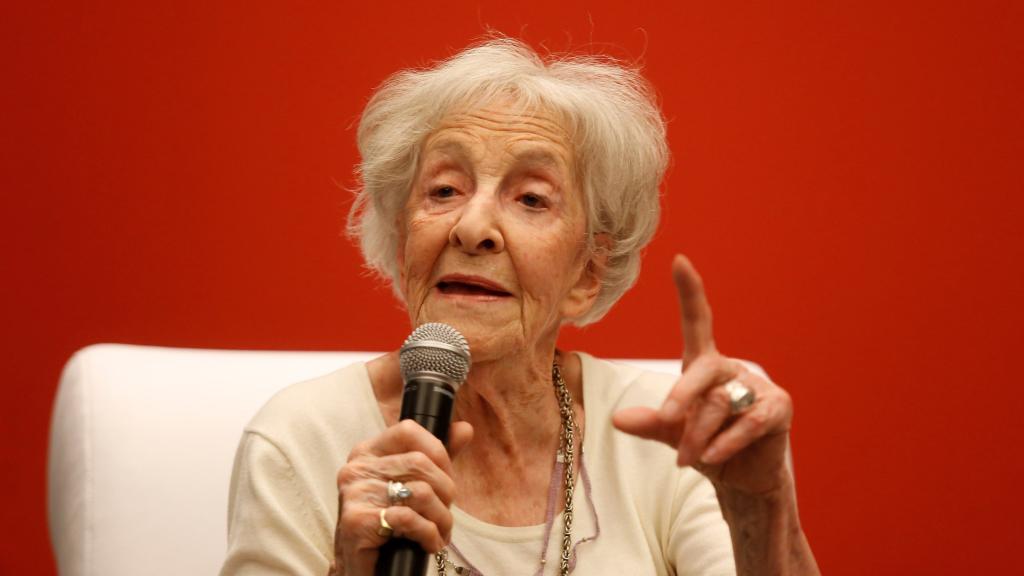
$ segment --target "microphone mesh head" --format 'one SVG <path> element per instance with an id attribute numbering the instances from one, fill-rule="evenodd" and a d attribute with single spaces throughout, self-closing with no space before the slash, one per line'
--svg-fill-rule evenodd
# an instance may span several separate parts
<path id="1" fill-rule="evenodd" d="M 446 379 L 456 390 L 464 382 L 470 368 L 471 359 L 467 340 L 454 328 L 444 323 L 427 323 L 416 328 L 406 340 L 400 351 L 400 366 L 403 379 L 406 382 L 420 374 L 432 374 Z"/>

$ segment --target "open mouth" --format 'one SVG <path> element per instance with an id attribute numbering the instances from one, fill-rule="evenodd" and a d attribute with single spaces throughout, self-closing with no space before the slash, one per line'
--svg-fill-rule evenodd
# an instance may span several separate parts
<path id="1" fill-rule="evenodd" d="M 509 293 L 496 288 L 468 281 L 442 281 L 437 284 L 438 289 L 442 294 L 453 295 L 485 296 L 498 297 L 503 297 L 510 296 Z"/>

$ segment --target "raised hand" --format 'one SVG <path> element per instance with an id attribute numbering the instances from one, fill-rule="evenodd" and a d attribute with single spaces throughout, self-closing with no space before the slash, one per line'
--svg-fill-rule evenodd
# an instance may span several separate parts
<path id="1" fill-rule="evenodd" d="M 682 373 L 659 410 L 643 407 L 623 409 L 614 415 L 613 423 L 621 431 L 665 443 L 677 450 L 677 465 L 692 466 L 707 476 L 717 487 L 749 494 L 764 494 L 791 486 L 790 472 L 786 462 L 789 431 L 793 412 L 791 399 L 784 390 L 766 378 L 750 370 L 739 361 L 725 357 L 716 350 L 712 330 L 712 315 L 700 276 L 687 258 L 678 254 L 671 265 L 679 298 L 684 345 Z M 735 380 L 753 391 L 755 398 L 753 405 L 738 414 L 733 414 L 729 395 L 723 385 Z"/>

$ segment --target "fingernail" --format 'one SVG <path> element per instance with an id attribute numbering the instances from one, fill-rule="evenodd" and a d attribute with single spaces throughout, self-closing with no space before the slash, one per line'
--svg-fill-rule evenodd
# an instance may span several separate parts
<path id="1" fill-rule="evenodd" d="M 716 464 L 719 453 L 717 449 L 713 447 L 709 447 L 700 457 L 700 461 L 704 464 Z"/>
<path id="2" fill-rule="evenodd" d="M 670 398 L 665 401 L 661 411 L 661 416 L 663 420 L 672 421 L 678 420 L 682 413 L 682 406 L 678 401 L 672 398 Z"/>

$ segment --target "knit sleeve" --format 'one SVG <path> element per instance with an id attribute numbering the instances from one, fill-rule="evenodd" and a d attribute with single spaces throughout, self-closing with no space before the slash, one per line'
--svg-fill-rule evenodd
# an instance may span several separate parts
<path id="1" fill-rule="evenodd" d="M 667 556 L 674 563 L 677 576 L 734 576 L 736 572 L 731 540 L 728 526 L 723 518 L 714 488 L 708 480 L 694 470 L 682 475 L 679 481 L 676 497 L 676 513 L 668 539 Z"/>
<path id="2" fill-rule="evenodd" d="M 324 576 L 328 573 L 333 535 L 325 533 L 324 523 L 316 518 L 328 514 L 309 497 L 310 490 L 303 486 L 286 454 L 270 440 L 256 432 L 247 431 L 242 438 L 235 460 L 229 497 L 228 524 L 228 548 L 225 562 L 220 572 L 221 576 L 291 575 L 302 576 Z"/>

